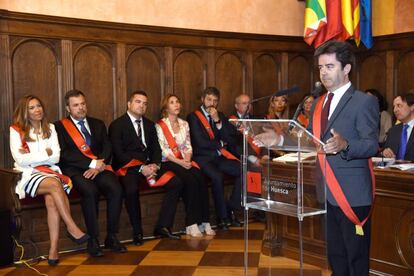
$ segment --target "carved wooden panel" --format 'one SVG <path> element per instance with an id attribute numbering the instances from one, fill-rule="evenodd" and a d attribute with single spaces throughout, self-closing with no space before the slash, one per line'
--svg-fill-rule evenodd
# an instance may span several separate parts
<path id="1" fill-rule="evenodd" d="M 24 95 L 31 94 L 38 96 L 44 103 L 49 120 L 53 122 L 59 118 L 59 112 L 58 73 L 58 66 L 57 57 L 51 45 L 44 41 L 38 40 L 27 40 L 17 45 L 13 52 L 12 61 L 13 95 L 13 108 L 19 99 Z"/>
<path id="2" fill-rule="evenodd" d="M 184 51 L 177 56 L 174 65 L 174 74 L 173 78 L 174 84 L 174 93 L 180 97 L 182 106 L 181 117 L 186 118 L 187 114 L 197 108 L 200 104 L 200 100 L 202 92 L 204 89 L 205 78 L 206 74 L 202 59 L 199 54 L 193 51 Z"/>
<path id="3" fill-rule="evenodd" d="M 74 88 L 82 91 L 86 96 L 89 115 L 103 120 L 108 125 L 114 118 L 114 97 L 113 66 L 112 55 L 107 49 L 96 44 L 87 44 L 78 49 L 75 55 L 73 64 L 74 72 Z"/>
<path id="4" fill-rule="evenodd" d="M 254 60 L 253 67 L 253 98 L 258 98 L 270 95 L 278 90 L 280 86 L 279 80 L 280 70 L 280 65 L 276 58 L 270 54 L 261 54 Z M 252 106 L 253 114 L 261 117 L 267 114 L 269 104 L 269 100 L 263 100 L 258 102 Z"/>
<path id="5" fill-rule="evenodd" d="M 243 83 L 244 79 L 243 77 L 244 71 L 243 65 L 239 57 L 234 54 L 229 52 L 226 52 L 217 58 L 216 65 L 215 75 L 216 83 L 216 87 L 220 90 L 221 96 L 219 108 L 221 110 L 227 115 L 234 113 L 234 100 L 237 95 L 244 92 L 244 88 Z"/>
<path id="6" fill-rule="evenodd" d="M 313 72 L 312 58 L 308 58 L 304 56 L 300 55 L 296 55 L 289 58 L 288 79 L 288 86 L 291 87 L 295 85 L 299 86 L 300 90 L 299 93 L 292 94 L 288 98 L 289 112 L 291 118 L 298 105 L 301 101 L 304 96 L 310 94 L 311 90 L 311 76 Z"/>
<path id="7" fill-rule="evenodd" d="M 359 85 L 358 89 L 363 91 L 367 89 L 376 89 L 386 98 L 386 66 L 385 62 L 381 56 L 375 55 L 371 55 L 364 59 L 359 66 Z"/>
<path id="8" fill-rule="evenodd" d="M 410 51 L 401 55 L 398 61 L 397 67 L 397 94 L 400 95 L 410 90 L 414 89 L 414 79 L 413 75 L 414 61 L 414 51 Z"/>
<path id="9" fill-rule="evenodd" d="M 159 119 L 160 101 L 162 96 L 161 85 L 161 60 L 157 53 L 150 48 L 136 48 L 129 56 L 126 63 L 127 91 L 128 99 L 131 92 L 138 90 L 144 90 L 147 94 L 149 103 L 146 115 L 149 118 L 155 121 Z"/>

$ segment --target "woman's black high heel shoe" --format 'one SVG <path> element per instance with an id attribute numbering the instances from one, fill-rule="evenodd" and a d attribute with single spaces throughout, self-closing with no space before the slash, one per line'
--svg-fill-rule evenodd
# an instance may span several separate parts
<path id="1" fill-rule="evenodd" d="M 78 238 L 78 239 L 73 236 L 67 231 L 66 230 L 66 234 L 68 238 L 78 245 L 80 245 L 88 241 L 90 237 L 86 232 L 82 237 Z"/>
<path id="2" fill-rule="evenodd" d="M 48 259 L 48 265 L 51 266 L 57 266 L 59 262 L 59 259 Z"/>

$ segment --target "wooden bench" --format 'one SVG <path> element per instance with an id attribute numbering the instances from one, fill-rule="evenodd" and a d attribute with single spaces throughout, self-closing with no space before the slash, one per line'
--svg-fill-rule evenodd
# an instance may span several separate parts
<path id="1" fill-rule="evenodd" d="M 20 172 L 10 169 L 4 169 L 0 168 L 0 187 L 2 194 L 0 198 L 0 207 L 11 210 L 13 221 L 14 221 L 13 234 L 17 241 L 21 243 L 25 248 L 25 258 L 31 258 L 48 254 L 49 244 L 49 238 L 47 222 L 47 212 L 44 204 L 43 197 L 27 198 L 20 200 L 15 193 L 15 187 L 20 177 Z M 149 188 L 140 190 L 140 196 L 142 220 L 144 236 L 151 236 L 157 220 L 164 193 L 162 188 Z M 71 191 L 70 200 L 72 217 L 81 229 L 86 230 L 83 217 L 79 198 L 75 191 Z M 121 241 L 132 239 L 132 228 L 125 208 L 122 208 L 120 219 L 119 232 L 118 236 Z M 106 202 L 102 196 L 99 208 L 99 217 L 100 241 L 103 242 L 106 235 Z M 59 242 L 59 247 L 60 251 L 81 249 L 85 246 L 77 246 L 65 236 L 65 226 L 62 221 Z M 184 229 L 185 225 L 185 212 L 184 205 L 180 202 L 176 213 L 173 230 L 180 231 Z M 214 203 L 210 192 L 210 218 L 213 223 L 215 218 L 214 207 Z M 232 185 L 232 178 L 227 178 L 225 182 L 225 189 L 226 193 L 231 193 Z"/>

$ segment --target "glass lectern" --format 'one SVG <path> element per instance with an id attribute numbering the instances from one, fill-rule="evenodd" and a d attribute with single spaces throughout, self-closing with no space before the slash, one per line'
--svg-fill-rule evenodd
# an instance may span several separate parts
<path id="1" fill-rule="evenodd" d="M 311 218 L 326 214 L 326 188 L 325 181 L 320 171 L 321 166 L 325 166 L 325 155 L 323 151 L 323 143 L 295 121 L 289 120 L 240 119 L 231 121 L 243 134 L 243 144 L 242 167 L 243 183 L 242 204 L 244 208 L 245 272 L 247 276 L 248 266 L 248 229 L 249 209 L 261 210 L 270 213 L 279 214 L 285 222 L 297 218 L 297 239 L 295 243 L 296 248 L 289 251 L 296 251 L 299 275 L 303 275 L 304 269 L 304 250 L 303 223 L 306 218 Z M 321 235 L 325 236 L 325 228 L 324 219 L 320 219 L 320 229 Z M 280 167 L 287 167 L 291 169 L 281 172 Z M 306 172 L 304 175 L 304 167 L 306 167 Z"/>

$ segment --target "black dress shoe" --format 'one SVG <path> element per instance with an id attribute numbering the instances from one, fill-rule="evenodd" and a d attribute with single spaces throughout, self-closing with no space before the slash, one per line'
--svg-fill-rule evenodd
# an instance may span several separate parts
<path id="1" fill-rule="evenodd" d="M 66 230 L 66 234 L 69 239 L 78 245 L 80 245 L 86 242 L 90 239 L 90 236 L 89 235 L 85 233 L 84 235 L 79 238 L 78 239 L 73 236 L 67 231 Z"/>
<path id="2" fill-rule="evenodd" d="M 227 230 L 230 228 L 228 227 L 230 223 L 229 222 L 226 218 L 224 219 L 218 219 L 217 221 L 217 225 L 218 229 L 223 230 Z"/>
<path id="3" fill-rule="evenodd" d="M 144 241 L 143 240 L 143 235 L 141 234 L 134 234 L 133 237 L 133 244 L 136 245 L 143 245 Z"/>
<path id="4" fill-rule="evenodd" d="M 228 212 L 228 217 L 230 221 L 230 226 L 237 227 L 241 227 L 242 225 L 240 221 L 238 219 L 234 211 L 232 210 Z"/>
<path id="5" fill-rule="evenodd" d="M 90 238 L 88 241 L 87 247 L 87 251 L 90 256 L 95 257 L 100 257 L 104 255 L 101 248 L 100 247 L 99 242 L 97 238 Z"/>
<path id="6" fill-rule="evenodd" d="M 48 265 L 51 266 L 57 266 L 59 262 L 59 259 L 48 259 Z"/>
<path id="7" fill-rule="evenodd" d="M 108 235 L 104 243 L 106 249 L 111 249 L 111 251 L 119 253 L 123 253 L 127 252 L 127 248 L 122 244 L 120 242 L 116 236 L 116 235 L 111 234 L 113 235 Z"/>
<path id="8" fill-rule="evenodd" d="M 173 234 L 169 228 L 165 227 L 159 227 L 161 228 L 156 228 L 154 231 L 154 235 L 157 236 L 161 236 L 163 238 L 168 238 L 176 240 L 180 240 L 181 239 L 180 235 L 174 234 Z"/>

